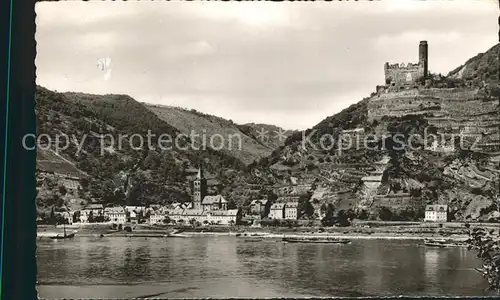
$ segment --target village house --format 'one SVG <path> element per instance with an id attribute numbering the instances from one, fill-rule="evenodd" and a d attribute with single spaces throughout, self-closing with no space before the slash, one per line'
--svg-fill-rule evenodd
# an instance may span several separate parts
<path id="1" fill-rule="evenodd" d="M 69 193 L 76 194 L 77 190 L 82 188 L 79 182 L 80 178 L 71 176 L 61 176 L 60 180 L 59 178 L 59 183 L 66 188 L 66 189 Z"/>
<path id="2" fill-rule="evenodd" d="M 289 219 L 296 220 L 298 217 L 298 202 L 287 202 L 285 205 L 285 219 Z"/>
<path id="3" fill-rule="evenodd" d="M 152 224 L 164 224 L 165 214 L 163 214 L 159 212 L 153 212 L 149 217 L 149 223 Z"/>
<path id="4" fill-rule="evenodd" d="M 192 224 L 192 222 L 198 222 L 202 225 L 204 221 L 207 221 L 207 216 L 202 209 L 187 209 L 183 211 L 182 216 L 185 224 Z"/>
<path id="5" fill-rule="evenodd" d="M 239 223 L 241 219 L 241 213 L 239 209 L 232 209 L 230 210 L 219 210 L 211 211 L 207 212 L 207 220 L 209 224 L 226 225 L 232 225 L 239 224 Z"/>
<path id="6" fill-rule="evenodd" d="M 272 219 L 284 219 L 285 213 L 285 203 L 274 203 L 270 208 L 269 218 Z"/>
<path id="7" fill-rule="evenodd" d="M 427 205 L 425 211 L 425 216 L 424 220 L 426 221 L 435 222 L 447 222 L 447 219 L 448 209 L 447 205 Z"/>
<path id="8" fill-rule="evenodd" d="M 66 221 L 67 219 L 67 223 L 70 225 L 73 224 L 73 213 L 71 212 L 62 212 L 61 215 Z"/>
<path id="9" fill-rule="evenodd" d="M 90 212 L 91 210 L 94 217 L 98 216 L 102 216 L 104 212 L 104 206 L 101 204 L 89 204 L 85 206 L 85 210 L 89 211 Z"/>
<path id="10" fill-rule="evenodd" d="M 269 213 L 270 207 L 270 201 L 269 201 L 265 199 L 259 199 L 257 200 L 253 200 L 250 204 L 250 214 L 254 215 L 258 215 L 262 217 L 266 217 Z"/>
<path id="11" fill-rule="evenodd" d="M 128 213 L 127 222 L 135 223 L 135 224 L 139 222 L 139 217 L 142 213 L 142 218 L 146 217 L 145 216 L 146 208 L 145 206 L 125 206 L 124 210 L 127 215 Z"/>
<path id="12" fill-rule="evenodd" d="M 118 224 L 125 224 L 126 222 L 126 213 L 123 207 L 108 207 L 104 209 L 104 216 L 108 218 L 109 218 L 110 222 Z"/>
<path id="13" fill-rule="evenodd" d="M 175 222 L 177 222 L 182 219 L 183 219 L 183 213 L 184 209 L 178 208 L 174 209 L 169 209 L 165 210 L 165 214 L 169 217 L 169 219 Z"/>
<path id="14" fill-rule="evenodd" d="M 87 223 L 89 222 L 89 218 L 90 212 L 93 210 L 87 209 L 82 209 L 84 210 L 80 210 L 80 214 L 79 219 L 80 219 L 80 223 Z"/>

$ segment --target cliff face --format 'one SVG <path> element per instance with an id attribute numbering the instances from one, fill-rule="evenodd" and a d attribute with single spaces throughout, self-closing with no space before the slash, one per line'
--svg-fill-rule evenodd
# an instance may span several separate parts
<path id="1" fill-rule="evenodd" d="M 367 210 L 376 219 L 381 207 L 386 207 L 395 212 L 410 209 L 421 214 L 426 204 L 449 204 L 451 217 L 458 220 L 477 219 L 486 219 L 498 208 L 494 205 L 499 183 L 500 138 L 499 131 L 500 125 L 498 93 L 498 56 L 500 48 L 498 44 L 485 53 L 474 57 L 445 77 L 434 75 L 424 84 L 401 88 L 397 87 L 381 88 L 369 97 L 339 113 L 327 118 L 311 129 L 291 137 L 285 142 L 286 146 L 271 156 L 260 168 L 265 171 L 268 166 L 273 170 L 267 176 L 275 178 L 294 176 L 301 183 L 314 183 L 311 188 L 312 194 L 328 193 L 331 197 L 317 200 L 332 203 L 339 209 Z M 329 147 L 328 141 L 335 141 L 335 146 Z"/>

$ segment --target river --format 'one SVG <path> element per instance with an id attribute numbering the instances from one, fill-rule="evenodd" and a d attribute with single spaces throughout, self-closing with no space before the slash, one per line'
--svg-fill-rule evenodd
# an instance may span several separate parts
<path id="1" fill-rule="evenodd" d="M 106 298 L 171 297 L 175 298 L 206 297 L 224 298 L 235 297 L 280 297 L 379 296 L 406 295 L 412 296 L 431 295 L 485 295 L 486 281 L 473 269 L 481 265 L 474 253 L 464 248 L 427 248 L 420 241 L 402 240 L 355 240 L 349 245 L 329 244 L 290 244 L 275 240 L 248 242 L 241 238 L 225 236 L 201 236 L 190 238 L 162 238 L 76 237 L 72 240 L 38 240 L 37 258 L 38 268 L 38 291 L 41 298 Z"/>

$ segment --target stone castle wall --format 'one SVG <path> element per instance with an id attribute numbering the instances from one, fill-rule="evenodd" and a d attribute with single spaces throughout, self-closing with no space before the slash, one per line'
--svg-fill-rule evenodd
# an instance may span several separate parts
<path id="1" fill-rule="evenodd" d="M 424 76 L 424 68 L 423 64 L 416 64 L 408 63 L 407 65 L 403 64 L 391 64 L 386 63 L 384 66 L 384 71 L 386 82 L 386 84 L 397 86 L 402 86 L 417 83 L 418 79 Z"/>

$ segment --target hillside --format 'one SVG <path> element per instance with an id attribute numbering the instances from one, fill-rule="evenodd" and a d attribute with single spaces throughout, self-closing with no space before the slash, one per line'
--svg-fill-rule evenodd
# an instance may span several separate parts
<path id="1" fill-rule="evenodd" d="M 70 200 L 80 203 L 93 202 L 108 204 L 133 204 L 164 203 L 190 200 L 190 184 L 189 177 L 194 169 L 203 163 L 205 170 L 225 186 L 233 174 L 239 174 L 244 168 L 244 164 L 233 157 L 211 149 L 200 151 L 193 150 L 187 151 L 175 148 L 169 151 L 163 151 L 157 146 L 159 134 L 168 134 L 176 138 L 180 131 L 159 118 L 142 104 L 127 96 L 121 95 L 93 95 L 78 93 L 56 93 L 41 87 L 36 88 L 37 134 L 50 137 L 50 141 L 46 138 L 42 139 L 42 148 L 37 150 L 37 176 L 39 183 L 37 201 L 39 210 L 50 209 L 57 203 L 57 208 L 63 210 L 68 206 Z M 64 180 L 76 182 L 81 186 L 74 194 L 66 193 L 60 183 Z M 147 144 L 147 132 L 157 135 L 151 138 L 151 146 L 139 147 L 139 134 Z M 180 146 L 190 145 L 189 138 L 180 137 Z"/>
<path id="2" fill-rule="evenodd" d="M 296 130 L 286 130 L 280 127 L 274 125 L 257 123 L 245 123 L 247 124 L 238 125 L 239 130 L 243 132 L 247 135 L 252 137 L 256 140 L 264 144 L 274 150 L 284 145 L 286 138 L 282 139 L 276 136 L 281 132 L 287 137 L 299 131 Z M 263 138 L 260 134 L 265 133 L 267 137 Z"/>
<path id="3" fill-rule="evenodd" d="M 205 139 L 207 145 L 210 145 L 210 141 L 213 136 L 213 144 L 216 148 L 223 145 L 222 152 L 229 156 L 231 156 L 245 164 L 248 165 L 265 157 L 269 156 L 274 149 L 280 145 L 272 139 L 266 140 L 260 140 L 255 132 L 256 128 L 245 125 L 238 125 L 229 120 L 214 116 L 201 113 L 194 110 L 188 110 L 176 107 L 158 105 L 146 104 L 144 105 L 159 118 L 173 127 L 181 133 L 189 135 L 193 133 L 197 135 L 194 140 L 199 148 Z M 267 125 L 261 125 L 272 129 L 278 130 L 278 127 Z M 222 145 L 218 134 L 223 138 L 224 143 Z"/>
<path id="4" fill-rule="evenodd" d="M 296 184 L 290 184 L 289 194 L 305 193 L 298 190 L 298 186 L 307 186 L 309 195 L 317 195 L 314 200 L 320 205 L 333 204 L 337 209 L 351 209 L 363 214 L 365 218 L 380 218 L 380 211 L 386 208 L 396 215 L 403 214 L 422 217 L 425 205 L 437 203 L 450 205 L 450 218 L 460 220 L 488 219 L 497 208 L 495 198 L 498 188 L 500 149 L 497 81 L 499 44 L 485 52 L 471 59 L 445 77 L 432 74 L 422 85 L 402 89 L 391 87 L 384 88 L 335 115 L 326 118 L 311 129 L 294 134 L 285 141 L 286 145 L 261 162 L 253 171 L 259 178 L 268 182 L 273 186 L 288 182 L 292 177 L 298 179 Z"/>
<path id="5" fill-rule="evenodd" d="M 498 52 L 500 51 L 500 44 L 497 44 L 488 51 L 484 53 L 480 53 L 467 61 L 461 66 L 455 69 L 448 74 L 448 77 L 453 78 L 469 80 L 474 81 L 475 84 L 480 84 L 483 82 L 498 86 L 500 84 L 500 80 L 498 72 L 499 68 Z"/>

